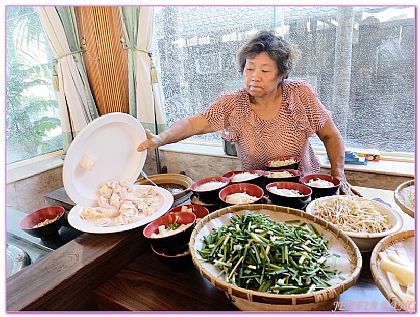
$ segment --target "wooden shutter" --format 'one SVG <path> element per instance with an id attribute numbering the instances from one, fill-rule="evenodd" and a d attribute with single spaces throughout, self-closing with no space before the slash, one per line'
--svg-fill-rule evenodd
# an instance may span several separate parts
<path id="1" fill-rule="evenodd" d="M 91 89 L 100 114 L 101 115 L 111 112 L 123 112 L 128 113 L 129 109 L 128 82 L 128 72 L 127 51 L 123 49 L 120 40 L 123 35 L 118 7 L 114 6 L 85 6 L 75 8 L 82 47 L 85 51 L 83 56 Z"/>

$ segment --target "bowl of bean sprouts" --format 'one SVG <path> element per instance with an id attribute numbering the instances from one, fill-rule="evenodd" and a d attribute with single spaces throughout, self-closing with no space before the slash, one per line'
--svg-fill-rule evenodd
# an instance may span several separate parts
<path id="1" fill-rule="evenodd" d="M 20 226 L 22 230 L 31 235 L 35 237 L 40 238 L 43 240 L 50 240 L 58 238 L 58 233 L 63 223 L 65 211 L 64 207 L 58 206 L 51 206 L 49 207 L 41 208 L 25 216 L 20 222 Z"/>
<path id="2" fill-rule="evenodd" d="M 318 198 L 312 201 L 306 208 L 306 212 L 322 219 L 336 226 L 352 239 L 359 248 L 361 252 L 367 252 L 372 251 L 376 244 L 385 237 L 400 231 L 403 224 L 402 216 L 398 212 L 386 205 L 380 202 L 362 197 L 346 195 L 335 195 Z"/>

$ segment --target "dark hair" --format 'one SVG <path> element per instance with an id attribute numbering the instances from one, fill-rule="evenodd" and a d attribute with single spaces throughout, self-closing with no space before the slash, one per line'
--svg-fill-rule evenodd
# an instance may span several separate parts
<path id="1" fill-rule="evenodd" d="M 271 31 L 260 31 L 246 42 L 239 50 L 237 54 L 237 63 L 240 71 L 243 72 L 246 63 L 246 59 L 255 57 L 259 53 L 265 52 L 276 62 L 279 75 L 286 79 L 293 68 L 295 59 L 299 56 L 299 51 L 292 45 L 287 42 L 280 36 L 275 35 L 275 33 Z"/>

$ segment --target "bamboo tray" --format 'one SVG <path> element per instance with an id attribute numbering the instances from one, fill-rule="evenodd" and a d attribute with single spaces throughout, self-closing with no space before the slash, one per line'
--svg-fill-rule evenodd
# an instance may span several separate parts
<path id="1" fill-rule="evenodd" d="M 339 295 L 356 283 L 361 270 L 362 260 L 360 251 L 352 240 L 336 227 L 320 219 L 299 210 L 280 206 L 263 204 L 250 204 L 233 206 L 221 209 L 210 214 L 197 223 L 192 233 L 189 245 L 193 262 L 202 275 L 206 278 L 215 286 L 225 292 L 235 306 L 244 311 L 306 311 L 331 310 L 338 299 Z M 333 285 L 326 289 L 307 294 L 283 295 L 253 291 L 225 282 L 224 276 L 219 274 L 219 270 L 210 263 L 204 262 L 197 250 L 201 250 L 203 246 L 203 237 L 211 233 L 212 228 L 216 228 L 229 223 L 231 216 L 253 212 L 266 214 L 272 219 L 279 222 L 293 220 L 299 220 L 313 225 L 318 232 L 322 233 L 331 253 L 339 254 L 335 268 L 339 270 L 344 279 L 335 278 L 329 282 Z"/>
<path id="2" fill-rule="evenodd" d="M 414 195 L 415 191 L 414 193 L 415 187 L 414 180 L 411 180 L 400 184 L 394 192 L 394 198 L 397 205 L 406 213 L 412 217 L 414 217 L 414 197 L 413 197 L 413 202 L 410 197 L 411 195 L 411 191 L 413 191 L 413 195 Z"/>
<path id="3" fill-rule="evenodd" d="M 412 312 L 415 310 L 415 303 L 404 303 L 393 293 L 387 277 L 384 271 L 380 268 L 379 253 L 386 250 L 397 250 L 404 249 L 410 261 L 415 262 L 415 237 L 414 230 L 409 230 L 394 234 L 383 239 L 377 244 L 372 253 L 370 261 L 370 268 L 374 281 L 384 296 L 396 310 L 402 310 Z"/>

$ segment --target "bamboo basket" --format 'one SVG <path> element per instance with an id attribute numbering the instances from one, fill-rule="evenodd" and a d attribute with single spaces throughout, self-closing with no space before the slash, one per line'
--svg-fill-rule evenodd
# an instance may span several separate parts
<path id="1" fill-rule="evenodd" d="M 232 206 L 218 210 L 210 214 L 197 223 L 192 233 L 189 246 L 193 262 L 202 275 L 210 281 L 216 287 L 225 292 L 235 306 L 244 311 L 307 311 L 332 310 L 339 299 L 339 295 L 356 283 L 360 273 L 362 264 L 361 254 L 354 242 L 339 229 L 323 220 L 308 214 L 300 210 L 280 206 L 263 204 L 249 204 Z M 224 276 L 219 274 L 218 269 L 210 263 L 205 262 L 197 251 L 203 247 L 203 237 L 211 233 L 212 228 L 216 228 L 229 223 L 232 216 L 251 212 L 255 212 L 265 214 L 276 221 L 300 220 L 307 223 L 311 223 L 324 237 L 331 252 L 339 255 L 335 268 L 342 273 L 344 280 L 337 278 L 330 281 L 332 286 L 326 289 L 307 294 L 285 295 L 258 292 L 239 287 L 225 281 Z"/>
<path id="2" fill-rule="evenodd" d="M 415 235 L 414 230 L 407 230 L 389 236 L 380 241 L 373 250 L 370 260 L 370 268 L 374 281 L 384 296 L 396 310 L 401 310 L 413 312 L 415 308 L 415 303 L 404 303 L 393 293 L 387 277 L 384 271 L 380 268 L 379 253 L 391 248 L 397 250 L 403 249 L 406 251 L 407 255 L 411 261 L 415 262 Z"/>
<path id="3" fill-rule="evenodd" d="M 409 198 L 409 191 L 411 186 L 415 186 L 415 184 L 414 180 L 413 180 L 402 183 L 398 186 L 394 192 L 394 199 L 396 203 L 403 211 L 409 215 L 409 216 L 414 217 L 414 206 L 410 203 Z"/>

